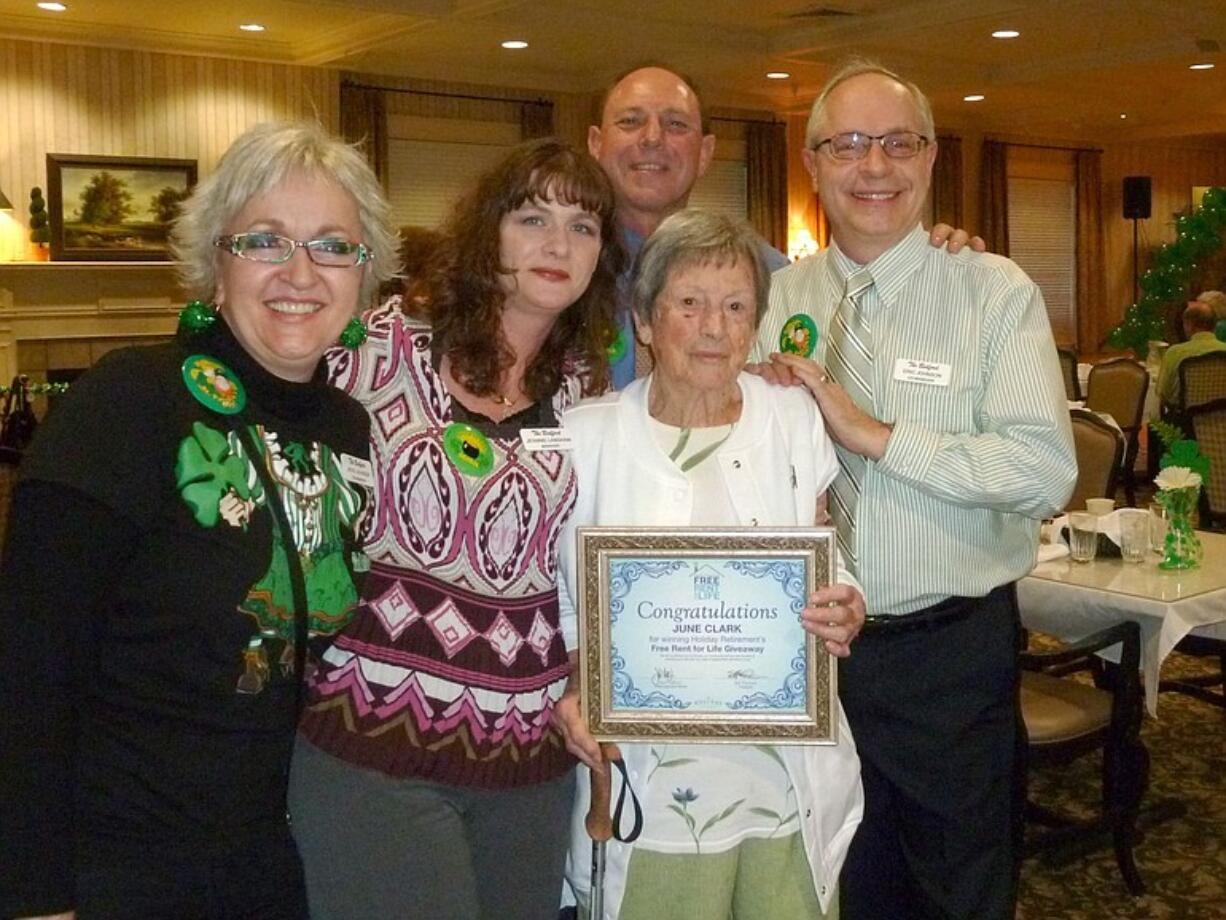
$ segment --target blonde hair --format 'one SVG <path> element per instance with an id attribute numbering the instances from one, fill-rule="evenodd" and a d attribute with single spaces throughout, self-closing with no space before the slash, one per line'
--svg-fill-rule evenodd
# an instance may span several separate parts
<path id="1" fill-rule="evenodd" d="M 379 285 L 399 273 L 398 239 L 390 221 L 390 208 L 375 175 L 360 151 L 328 133 L 318 122 L 265 122 L 251 127 L 234 140 L 221 159 L 216 170 L 197 185 L 174 224 L 171 236 L 173 250 L 180 263 L 179 273 L 184 287 L 192 298 L 211 301 L 216 293 L 219 251 L 213 244 L 228 223 L 251 199 L 273 188 L 296 170 L 331 181 L 354 197 L 358 208 L 364 245 L 371 251 L 371 260 L 361 268 L 364 273 L 356 311 L 368 304 Z"/>

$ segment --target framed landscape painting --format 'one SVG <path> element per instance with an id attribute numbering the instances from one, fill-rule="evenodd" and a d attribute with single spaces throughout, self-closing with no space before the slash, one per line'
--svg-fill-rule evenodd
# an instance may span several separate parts
<path id="1" fill-rule="evenodd" d="M 119 157 L 66 154 L 47 154 L 47 178 L 52 260 L 93 260 L 170 260 L 169 228 L 197 180 L 196 160 L 137 157 Z"/>

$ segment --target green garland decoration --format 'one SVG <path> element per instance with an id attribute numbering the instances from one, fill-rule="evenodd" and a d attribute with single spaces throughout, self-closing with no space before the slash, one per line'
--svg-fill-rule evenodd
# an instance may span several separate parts
<path id="1" fill-rule="evenodd" d="M 50 394 L 61 394 L 67 391 L 69 387 L 69 383 L 29 383 L 24 386 L 27 394 L 31 396 L 40 396 Z M 0 385 L 0 396 L 6 395 L 17 388 Z"/>
<path id="2" fill-rule="evenodd" d="M 1176 240 L 1164 245 L 1155 253 L 1152 266 L 1139 278 L 1140 298 L 1126 309 L 1123 321 L 1108 334 L 1108 343 L 1115 348 L 1132 350 L 1138 357 L 1145 358 L 1149 340 L 1165 338 L 1166 307 L 1185 298 L 1197 261 L 1215 252 L 1222 244 L 1226 228 L 1226 187 L 1212 187 L 1205 192 L 1200 207 L 1190 214 L 1176 218 Z"/>

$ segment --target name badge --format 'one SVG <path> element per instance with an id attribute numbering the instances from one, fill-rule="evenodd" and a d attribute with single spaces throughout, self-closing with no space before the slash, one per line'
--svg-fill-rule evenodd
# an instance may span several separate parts
<path id="1" fill-rule="evenodd" d="M 530 452 L 555 451 L 569 451 L 573 449 L 573 438 L 570 431 L 560 428 L 523 428 L 520 432 L 520 438 L 524 448 Z"/>
<path id="2" fill-rule="evenodd" d="M 351 455 L 342 453 L 339 458 L 339 464 L 343 477 L 350 483 L 368 488 L 374 488 L 372 463 L 368 460 Z"/>
<path id="3" fill-rule="evenodd" d="M 949 386 L 951 378 L 951 366 L 946 364 L 927 362 L 911 359 L 898 359 L 895 364 L 893 376 L 895 380 L 933 386 Z"/>

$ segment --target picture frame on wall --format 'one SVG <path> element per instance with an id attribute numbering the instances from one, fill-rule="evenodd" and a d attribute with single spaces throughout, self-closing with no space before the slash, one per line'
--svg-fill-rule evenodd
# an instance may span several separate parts
<path id="1" fill-rule="evenodd" d="M 102 156 L 48 153 L 46 158 L 51 259 L 57 261 L 171 261 L 169 227 L 197 181 L 197 160 L 189 159 Z"/>

